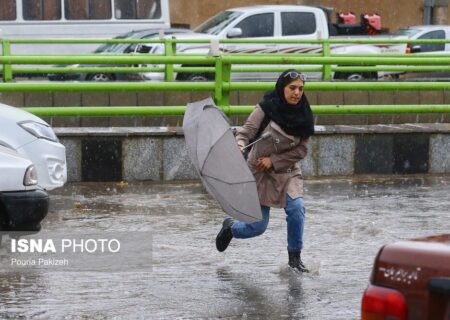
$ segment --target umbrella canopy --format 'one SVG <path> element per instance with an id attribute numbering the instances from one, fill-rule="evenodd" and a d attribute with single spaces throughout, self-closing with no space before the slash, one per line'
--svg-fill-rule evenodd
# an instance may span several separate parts
<path id="1" fill-rule="evenodd" d="M 227 214 L 241 221 L 248 223 L 256 222 L 262 219 L 261 209 L 255 180 L 246 163 L 238 147 L 226 117 L 221 110 L 216 107 L 212 99 L 208 99 L 188 104 L 183 123 L 183 127 L 188 154 L 202 181 L 208 192 L 216 199 Z"/>

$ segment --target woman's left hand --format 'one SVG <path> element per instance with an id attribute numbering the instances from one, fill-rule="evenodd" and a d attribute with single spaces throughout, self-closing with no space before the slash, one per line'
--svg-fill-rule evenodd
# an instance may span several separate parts
<path id="1" fill-rule="evenodd" d="M 262 158 L 258 158 L 258 161 L 256 166 L 259 171 L 264 171 L 269 170 L 272 166 L 272 162 L 270 157 L 260 157 Z"/>

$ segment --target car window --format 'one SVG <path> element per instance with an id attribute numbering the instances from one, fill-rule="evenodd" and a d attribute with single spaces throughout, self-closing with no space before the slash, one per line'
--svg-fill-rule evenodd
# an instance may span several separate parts
<path id="1" fill-rule="evenodd" d="M 111 19 L 111 2 L 104 0 L 90 0 L 86 1 L 72 0 L 65 0 L 64 3 L 65 17 L 69 20 L 92 20 Z"/>
<path id="2" fill-rule="evenodd" d="M 114 0 L 114 6 L 115 10 L 114 14 L 116 19 L 157 19 L 161 18 L 161 5 L 160 0 Z M 99 0 L 96 0 L 97 3 Z"/>
<path id="3" fill-rule="evenodd" d="M 130 44 L 124 51 L 124 53 L 130 53 L 134 52 L 143 53 L 149 53 L 149 52 L 152 48 L 152 46 L 150 45 L 146 45 L 138 43 L 132 43 L 134 44 Z M 151 33 L 140 37 L 140 39 L 149 39 L 156 38 L 158 35 L 158 33 Z M 166 32 L 166 35 L 168 35 L 175 32 Z"/>
<path id="4" fill-rule="evenodd" d="M 193 32 L 201 33 L 217 35 L 221 31 L 228 25 L 241 15 L 242 15 L 242 12 L 234 11 L 223 11 L 209 19 L 196 28 Z"/>
<path id="5" fill-rule="evenodd" d="M 263 14 L 257 14 L 246 18 L 239 23 L 234 27 L 242 29 L 242 34 L 239 38 L 263 37 L 270 37 L 274 36 L 274 13 L 265 13 Z"/>
<path id="6" fill-rule="evenodd" d="M 121 43 L 105 43 L 97 48 L 94 52 L 95 53 L 104 53 L 113 52 L 117 50 L 117 48 L 123 46 L 123 44 Z M 125 34 L 114 37 L 113 39 L 126 39 L 131 37 L 132 33 L 132 32 Z"/>
<path id="7" fill-rule="evenodd" d="M 404 29 L 400 29 L 393 32 L 389 33 L 390 36 L 404 36 L 411 37 L 416 34 L 420 32 L 420 30 L 416 29 L 406 28 Z"/>
<path id="8" fill-rule="evenodd" d="M 23 20 L 61 20 L 61 5 L 60 1 L 50 0 L 24 0 L 22 4 L 23 16 Z"/>
<path id="9" fill-rule="evenodd" d="M 435 44 L 420 44 L 421 48 L 420 52 L 444 51 L 445 49 L 445 43 L 437 43 Z M 418 39 L 445 39 L 445 32 L 442 30 L 435 30 L 437 31 L 432 31 L 424 34 L 419 37 Z"/>
<path id="10" fill-rule="evenodd" d="M 0 1 L 0 21 L 3 20 L 16 20 L 16 0 L 3 0 L 5 1 Z"/>
<path id="11" fill-rule="evenodd" d="M 305 12 L 281 12 L 282 26 L 282 36 L 299 35 L 305 35 L 314 33 L 316 30 L 316 24 L 315 17 L 313 13 Z"/>

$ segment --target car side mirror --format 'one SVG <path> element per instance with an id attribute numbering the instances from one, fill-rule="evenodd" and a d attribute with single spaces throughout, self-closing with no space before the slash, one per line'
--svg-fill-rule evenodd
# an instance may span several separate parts
<path id="1" fill-rule="evenodd" d="M 243 33 L 241 28 L 231 28 L 227 33 L 227 38 L 236 38 L 242 36 Z"/>
<path id="2" fill-rule="evenodd" d="M 411 48 L 411 53 L 417 53 L 421 52 L 422 48 L 421 50 L 421 45 L 413 45 Z"/>

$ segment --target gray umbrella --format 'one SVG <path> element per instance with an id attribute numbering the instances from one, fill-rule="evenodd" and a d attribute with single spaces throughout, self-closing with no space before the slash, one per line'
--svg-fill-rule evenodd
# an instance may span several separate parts
<path id="1" fill-rule="evenodd" d="M 238 147 L 226 117 L 214 104 L 213 99 L 209 98 L 204 100 L 188 104 L 183 123 L 183 127 L 188 154 L 202 181 L 208 192 L 216 199 L 227 214 L 241 221 L 252 223 L 262 219 L 262 215 L 255 180 L 246 163 Z"/>

